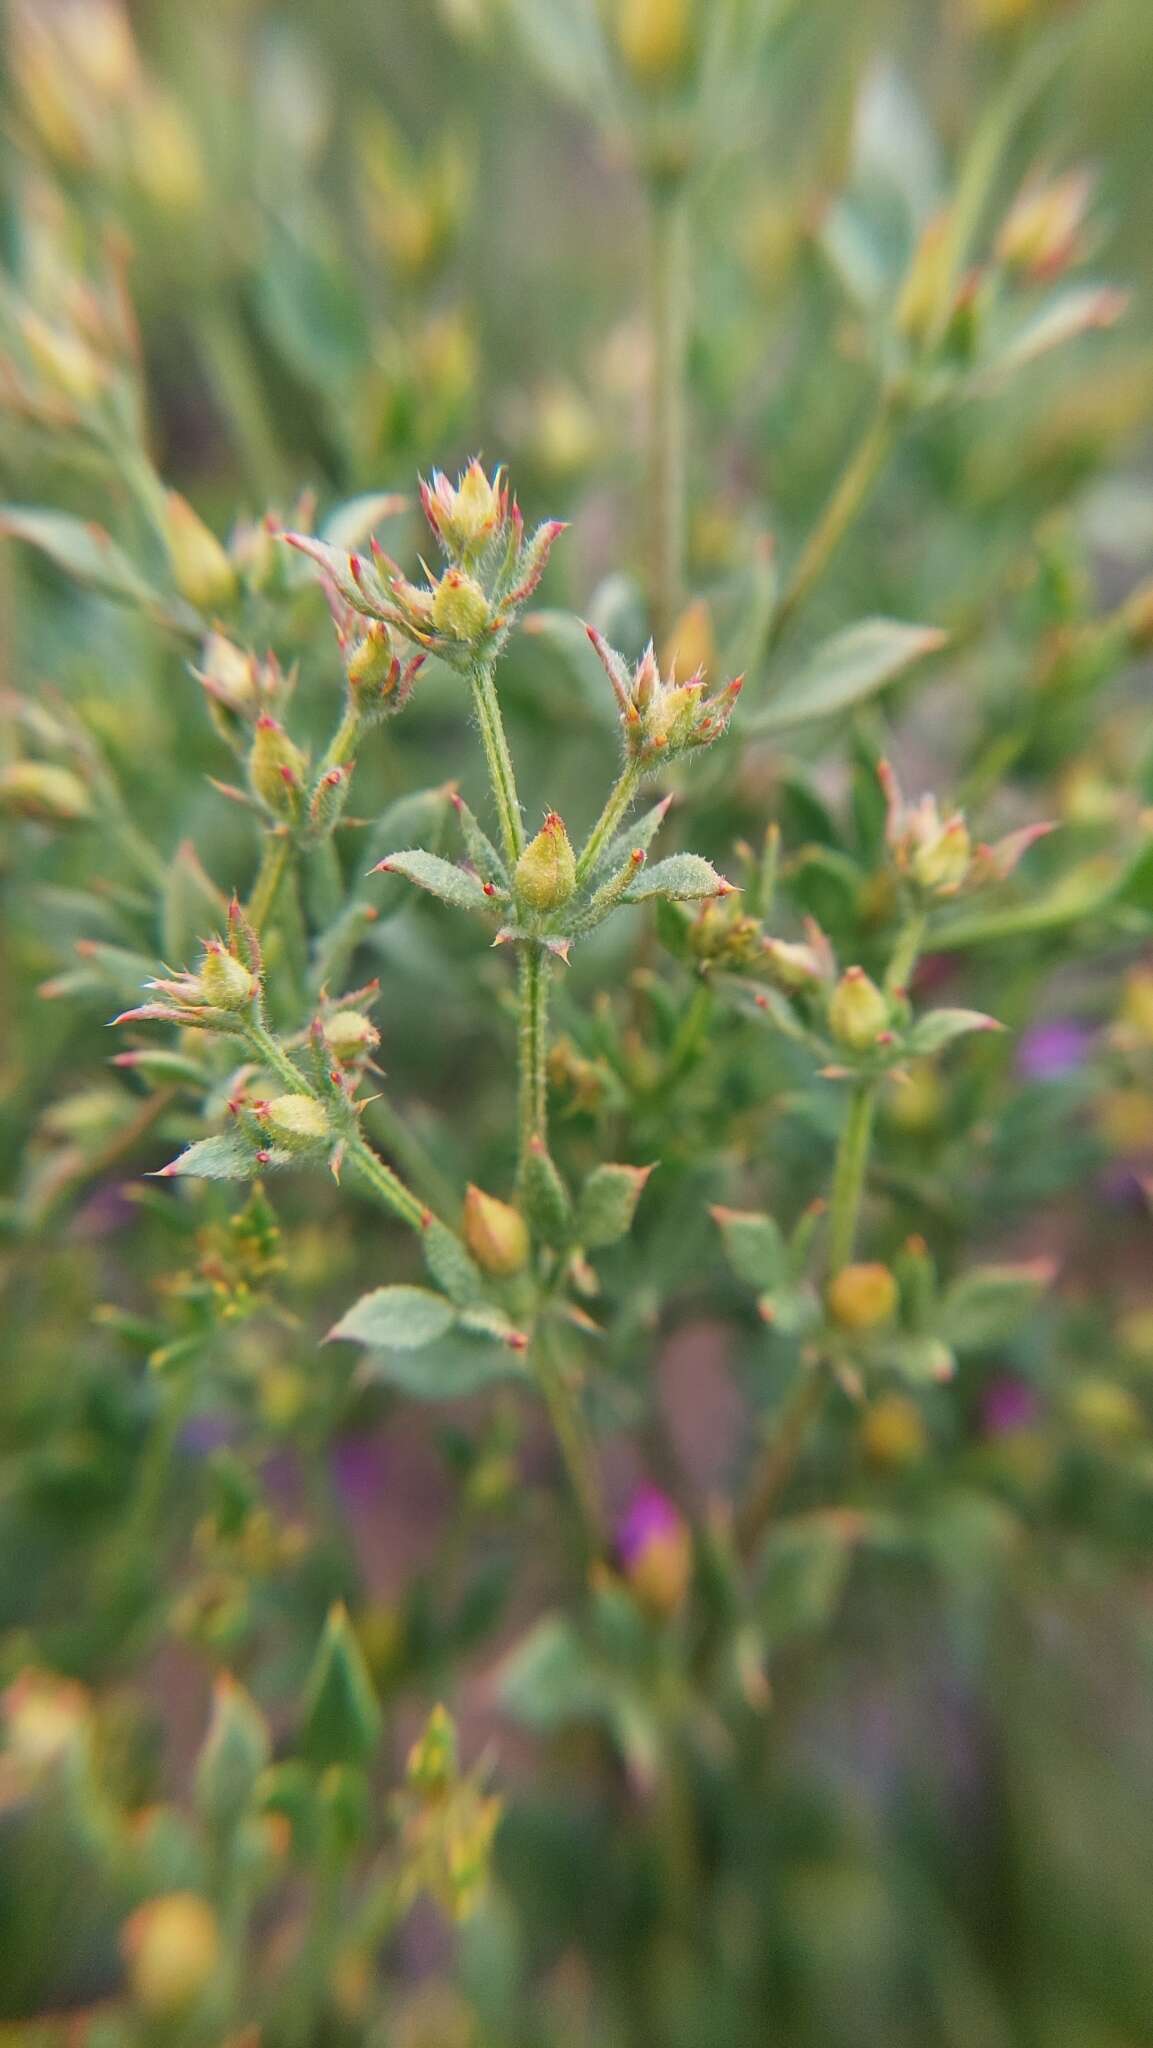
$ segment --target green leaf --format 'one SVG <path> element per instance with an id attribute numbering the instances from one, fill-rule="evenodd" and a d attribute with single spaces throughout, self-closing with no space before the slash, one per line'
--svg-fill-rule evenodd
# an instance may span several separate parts
<path id="1" fill-rule="evenodd" d="M 338 1604 L 331 1609 L 308 1683 L 300 1742 L 301 1753 L 320 1769 L 343 1765 L 366 1766 L 376 1750 L 382 1727 L 382 1713 L 363 1654 L 345 1608 Z"/>
<path id="2" fill-rule="evenodd" d="M 520 1354 L 504 1343 L 485 1337 L 461 1332 L 416 1351 L 393 1350 L 368 1352 L 363 1362 L 363 1370 L 371 1379 L 385 1383 L 412 1398 L 432 1401 L 460 1399 L 505 1379 L 524 1379 L 525 1370 Z"/>
<path id="3" fill-rule="evenodd" d="M 1072 924 L 1101 911 L 1129 881 L 1131 869 L 1120 870 L 1113 855 L 1091 857 L 1068 871 L 1051 888 L 1003 910 L 974 914 L 933 926 L 930 944 L 933 951 L 961 950 L 973 945 L 1007 940 Z"/>
<path id="4" fill-rule="evenodd" d="M 669 809 L 670 798 L 661 799 L 631 825 L 626 825 L 610 843 L 592 869 L 590 881 L 595 882 L 616 872 L 637 848 L 647 852 Z"/>
<path id="5" fill-rule="evenodd" d="M 582 105 L 597 105 L 603 110 L 612 103 L 613 79 L 606 58 L 604 35 L 593 0 L 510 0 L 511 14 L 528 51 L 542 73 L 555 87 Z"/>
<path id="6" fill-rule="evenodd" d="M 483 881 L 488 881 L 505 891 L 509 890 L 510 880 L 506 866 L 499 852 L 481 826 L 469 806 L 458 796 L 454 796 L 453 801 L 469 861 Z"/>
<path id="7" fill-rule="evenodd" d="M 328 1334 L 330 1339 L 342 1339 L 370 1346 L 411 1350 L 430 1344 L 447 1333 L 456 1321 L 456 1309 L 444 1296 L 422 1288 L 405 1285 L 381 1287 L 364 1295 L 341 1317 Z"/>
<path id="8" fill-rule="evenodd" d="M 710 1212 L 721 1233 L 726 1256 L 737 1277 L 756 1290 L 777 1290 L 785 1281 L 787 1270 L 786 1252 L 782 1234 L 774 1219 L 763 1213 L 738 1211 L 718 1205 Z"/>
<path id="9" fill-rule="evenodd" d="M 416 849 L 390 853 L 381 865 L 381 872 L 400 875 L 452 907 L 468 911 L 487 912 L 491 903 L 478 877 L 430 852 Z"/>
<path id="10" fill-rule="evenodd" d="M 1014 372 L 1052 350 L 1091 332 L 1107 330 L 1117 323 L 1128 307 L 1130 294 L 1109 286 L 1086 284 L 1075 286 L 1054 295 L 1023 325 L 989 365 L 989 372 L 993 377 Z M 988 379 L 984 375 L 979 380 L 983 385 Z"/>
<path id="11" fill-rule="evenodd" d="M 577 1242 L 590 1249 L 610 1245 L 625 1236 L 631 1228 L 637 1205 L 652 1169 L 607 1163 L 593 1171 L 585 1182 L 579 1200 L 575 1231 Z"/>
<path id="12" fill-rule="evenodd" d="M 162 1170 L 160 1177 L 191 1177 L 221 1180 L 252 1180 L 261 1172 L 261 1164 L 257 1159 L 255 1146 L 238 1132 L 229 1132 L 210 1137 L 195 1143 Z M 278 1157 L 263 1164 L 281 1163 Z"/>
<path id="13" fill-rule="evenodd" d="M 841 713 L 870 697 L 908 669 L 944 645 L 947 635 L 935 628 L 879 618 L 867 620 L 840 633 L 818 647 L 768 704 L 747 723 L 745 730 L 756 733 L 781 732 Z"/>
<path id="14" fill-rule="evenodd" d="M 1040 1259 L 1032 1262 L 979 1266 L 960 1276 L 945 1291 L 941 1305 L 940 1331 L 943 1339 L 957 1351 L 979 1350 L 1006 1340 L 1025 1322 L 1055 1277 L 1052 1262 Z"/>
<path id="15" fill-rule="evenodd" d="M 426 1265 L 430 1274 L 449 1297 L 459 1306 L 468 1307 L 480 1301 L 484 1294 L 484 1281 L 480 1270 L 464 1245 L 454 1232 L 436 1218 L 432 1218 L 423 1228 L 421 1242 Z"/>
<path id="16" fill-rule="evenodd" d="M 942 1008 L 927 1013 L 918 1019 L 905 1038 L 905 1048 L 916 1056 L 931 1056 L 958 1038 L 975 1033 L 1000 1032 L 1004 1027 L 995 1019 L 985 1013 L 961 1008 Z"/>
<path id="17" fill-rule="evenodd" d="M 76 581 L 104 595 L 151 610 L 163 610 L 163 600 L 101 526 L 53 511 L 9 505 L 0 506 L 0 532 L 35 546 Z"/>
<path id="18" fill-rule="evenodd" d="M 671 856 L 640 872 L 636 881 L 624 893 L 622 901 L 635 904 L 658 896 L 674 901 L 695 901 L 731 893 L 730 886 L 711 864 L 700 856 L 686 853 Z"/>
<path id="19" fill-rule="evenodd" d="M 758 1581 L 754 1591 L 754 1610 L 770 1647 L 795 1636 L 816 1633 L 833 1620 L 846 1586 L 852 1561 L 855 1526 L 847 1518 L 829 1514 L 816 1514 L 784 1523 L 771 1533 L 762 1552 Z"/>
<path id="20" fill-rule="evenodd" d="M 554 1248 L 562 1249 L 569 1244 L 573 1231 L 573 1207 L 570 1194 L 543 1140 L 537 1138 L 532 1141 L 525 1161 L 523 1191 L 523 1209 L 533 1234 Z"/>
<path id="21" fill-rule="evenodd" d="M 383 493 L 363 493 L 338 505 L 329 514 L 321 527 L 321 537 L 329 545 L 343 551 L 357 550 L 384 520 L 401 514 L 409 509 L 410 500 L 402 495 Z"/>
<path id="22" fill-rule="evenodd" d="M 188 839 L 178 847 L 168 869 L 163 908 L 163 942 L 165 959 L 188 964 L 193 960 L 199 943 L 212 934 L 223 931 L 227 918 L 227 900 L 205 871 L 195 847 Z"/>
<path id="23" fill-rule="evenodd" d="M 599 1717 L 606 1709 L 608 1689 L 574 1625 L 557 1615 L 541 1620 L 503 1663 L 498 1674 L 499 1694 L 505 1709 L 522 1724 L 541 1732 L 552 1730 L 574 1719 Z"/>

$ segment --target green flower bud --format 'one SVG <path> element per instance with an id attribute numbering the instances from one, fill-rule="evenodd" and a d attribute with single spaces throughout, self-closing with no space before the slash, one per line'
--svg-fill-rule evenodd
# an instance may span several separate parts
<path id="1" fill-rule="evenodd" d="M 238 1012 L 243 1011 L 253 999 L 259 987 L 258 979 L 218 941 L 211 941 L 206 945 L 200 964 L 197 977 L 201 999 L 212 1007 Z"/>
<path id="2" fill-rule="evenodd" d="M 339 1064 L 350 1065 L 374 1051 L 380 1042 L 379 1034 L 369 1018 L 356 1010 L 339 1011 L 324 1022 L 325 1041 Z"/>
<path id="3" fill-rule="evenodd" d="M 499 1277 L 510 1277 L 521 1271 L 529 1260 L 530 1242 L 527 1226 L 519 1211 L 471 1183 L 467 1188 L 463 1211 L 463 1237 L 468 1248 L 485 1273 Z"/>
<path id="4" fill-rule="evenodd" d="M 677 75 L 685 63 L 690 47 L 692 19 L 692 0 L 614 0 L 616 16 L 616 38 L 622 59 L 637 83 L 643 86 L 661 85 Z"/>
<path id="5" fill-rule="evenodd" d="M 346 658 L 346 672 L 350 688 L 358 700 L 365 697 L 371 700 L 390 693 L 397 679 L 398 667 L 388 627 L 382 620 L 369 621 L 363 636 Z"/>
<path id="6" fill-rule="evenodd" d="M 860 966 L 852 966 L 845 971 L 832 994 L 828 1008 L 828 1023 L 833 1036 L 841 1046 L 856 1052 L 864 1052 L 873 1048 L 879 1035 L 886 1029 L 889 1019 L 889 1006 L 882 993 Z"/>
<path id="7" fill-rule="evenodd" d="M 225 549 L 188 502 L 176 491 L 166 493 L 166 536 L 174 582 L 181 595 L 199 610 L 210 613 L 230 602 L 237 591 L 235 570 Z"/>
<path id="8" fill-rule="evenodd" d="M 330 1135 L 327 1117 L 321 1104 L 310 1095 L 292 1093 L 273 1098 L 261 1107 L 261 1119 L 272 1141 L 290 1151 L 307 1152 L 326 1142 Z"/>
<path id="9" fill-rule="evenodd" d="M 563 822 L 556 812 L 549 812 L 541 829 L 521 854 L 515 870 L 514 880 L 517 896 L 531 911 L 548 912 L 563 906 L 572 895 L 575 885 L 575 857 Z"/>
<path id="10" fill-rule="evenodd" d="M 79 778 L 70 770 L 52 763 L 26 759 L 9 762 L 0 771 L 0 811 L 7 811 L 23 816 L 63 823 L 81 820 L 89 814 L 88 792 Z"/>
<path id="11" fill-rule="evenodd" d="M 488 626 L 491 618 L 489 599 L 478 582 L 462 570 L 448 569 L 435 588 L 431 608 L 431 622 L 438 633 L 463 642 L 476 641 Z"/>
<path id="12" fill-rule="evenodd" d="M 295 822 L 299 814 L 303 783 L 307 770 L 306 758 L 277 721 L 264 715 L 257 722 L 248 761 L 248 779 L 253 792 L 274 815 L 285 822 Z"/>
<path id="13" fill-rule="evenodd" d="M 438 1704 L 432 1711 L 422 1733 L 409 1752 L 406 1768 L 406 1778 L 409 1785 L 429 1797 L 437 1797 L 455 1783 L 459 1774 L 458 1749 L 455 1724 L 443 1704 Z"/>

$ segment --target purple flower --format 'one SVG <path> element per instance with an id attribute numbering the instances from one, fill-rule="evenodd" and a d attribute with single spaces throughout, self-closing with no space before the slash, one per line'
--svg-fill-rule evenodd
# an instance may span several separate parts
<path id="1" fill-rule="evenodd" d="M 657 1489 L 646 1485 L 637 1490 L 617 1528 L 618 1551 L 627 1580 L 637 1602 L 655 1619 L 666 1620 L 680 1609 L 689 1587 L 693 1565 L 693 1547 L 690 1527 L 672 1500 Z"/>
<path id="2" fill-rule="evenodd" d="M 1021 1079 L 1044 1083 L 1063 1078 L 1084 1063 L 1092 1041 L 1092 1033 L 1075 1018 L 1055 1018 L 1036 1025 L 1023 1034 L 1018 1046 L 1016 1064 Z"/>
<path id="3" fill-rule="evenodd" d="M 980 1399 L 980 1414 L 983 1431 L 987 1436 L 1000 1437 L 1033 1427 L 1039 1419 L 1041 1406 L 1037 1390 L 1030 1382 L 1018 1376 L 1003 1375 L 990 1382 L 983 1390 Z"/>
<path id="4" fill-rule="evenodd" d="M 630 1570 L 653 1543 L 679 1538 L 684 1525 L 682 1517 L 674 1502 L 658 1489 L 650 1485 L 641 1485 L 633 1495 L 617 1527 L 617 1548 L 625 1570 Z"/>

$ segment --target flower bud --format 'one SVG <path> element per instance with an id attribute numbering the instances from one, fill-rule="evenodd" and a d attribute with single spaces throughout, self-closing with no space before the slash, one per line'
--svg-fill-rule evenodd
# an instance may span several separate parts
<path id="1" fill-rule="evenodd" d="M 0 768 L 0 812 L 8 811 L 17 815 L 62 823 L 74 822 L 85 818 L 89 812 L 88 794 L 84 784 L 71 770 L 53 763 L 25 759 L 11 762 Z"/>
<path id="2" fill-rule="evenodd" d="M 324 1039 L 340 1066 L 347 1066 L 369 1056 L 380 1043 L 379 1033 L 368 1017 L 359 1011 L 343 1010 L 324 1021 Z"/>
<path id="3" fill-rule="evenodd" d="M 471 1183 L 467 1188 L 463 1211 L 463 1235 L 468 1248 L 484 1272 L 496 1277 L 510 1277 L 520 1272 L 528 1262 L 530 1242 L 527 1226 L 519 1211 Z"/>
<path id="4" fill-rule="evenodd" d="M 27 310 L 20 316 L 19 330 L 27 352 L 44 383 L 62 396 L 81 407 L 89 405 L 97 398 L 107 382 L 107 372 L 95 353 L 80 336 L 49 324 L 33 311 Z"/>
<path id="5" fill-rule="evenodd" d="M 91 1721 L 91 1697 L 80 1683 L 30 1668 L 22 1672 L 0 1697 L 3 1713 L 6 1753 L 33 1768 L 51 1766 L 68 1753 L 85 1736 Z"/>
<path id="6" fill-rule="evenodd" d="M 621 56 L 637 83 L 647 86 L 660 85 L 674 77 L 683 67 L 689 50 L 691 30 L 692 0 L 615 0 L 617 10 L 616 37 Z"/>
<path id="7" fill-rule="evenodd" d="M 396 681 L 397 665 L 388 628 L 384 621 L 372 620 L 367 626 L 363 636 L 346 658 L 346 674 L 351 691 L 358 701 L 389 694 Z"/>
<path id="8" fill-rule="evenodd" d="M 202 666 L 196 673 L 210 697 L 240 718 L 255 719 L 259 713 L 262 701 L 257 676 L 257 664 L 253 655 L 244 652 L 222 633 L 213 631 L 205 641 L 201 657 Z"/>
<path id="9" fill-rule="evenodd" d="M 455 1783 L 459 1774 L 458 1749 L 455 1724 L 443 1704 L 438 1704 L 432 1711 L 422 1733 L 409 1751 L 406 1767 L 406 1782 L 427 1797 L 436 1798 Z"/>
<path id="10" fill-rule="evenodd" d="M 449 569 L 436 585 L 431 607 L 431 621 L 437 632 L 466 643 L 476 640 L 490 623 L 491 613 L 488 598 L 479 583 L 470 575 L 460 569 Z"/>
<path id="11" fill-rule="evenodd" d="M 292 1093 L 272 1098 L 261 1106 L 260 1115 L 271 1139 L 288 1151 L 307 1152 L 326 1142 L 330 1135 L 327 1116 L 322 1105 L 312 1097 L 302 1093 Z"/>
<path id="12" fill-rule="evenodd" d="M 233 565 L 220 542 L 186 500 L 176 491 L 166 493 L 166 536 L 173 576 L 177 589 L 186 600 L 201 611 L 210 612 L 228 604 L 235 594 L 236 580 Z"/>
<path id="13" fill-rule="evenodd" d="M 139 188 L 157 210 L 177 220 L 199 212 L 206 195 L 204 169 L 196 137 L 179 103 L 153 90 L 141 98 L 133 112 L 131 131 L 131 153 L 133 170 Z"/>
<path id="14" fill-rule="evenodd" d="M 675 1504 L 656 1488 L 645 1486 L 635 1495 L 617 1532 L 617 1546 L 628 1583 L 640 1605 L 657 1619 L 668 1619 L 683 1605 L 692 1575 L 693 1553 L 691 1530 Z"/>
<path id="15" fill-rule="evenodd" d="M 801 993 L 815 989 L 823 979 L 823 965 L 820 955 L 813 946 L 766 937 L 761 944 L 765 962 L 774 983 L 788 994 Z"/>
<path id="16" fill-rule="evenodd" d="M 847 1265 L 832 1279 L 827 1292 L 827 1304 L 832 1320 L 845 1330 L 858 1332 L 868 1331 L 890 1320 L 897 1306 L 898 1292 L 894 1276 L 886 1266 L 877 1262 Z"/>
<path id="17" fill-rule="evenodd" d="M 972 853 L 971 838 L 963 816 L 959 813 L 944 824 L 928 832 L 910 849 L 909 868 L 914 881 L 927 892 L 942 895 L 955 893 L 968 874 Z"/>
<path id="18" fill-rule="evenodd" d="M 500 482 L 500 474 L 490 481 L 479 461 L 474 458 L 455 487 L 438 471 L 430 483 L 421 485 L 422 502 L 431 526 L 449 554 L 460 559 L 474 558 L 501 527 L 507 514 L 507 495 Z"/>
<path id="19" fill-rule="evenodd" d="M 208 1902 L 192 1892 L 175 1892 L 149 1901 L 130 1916 L 122 1931 L 121 1944 L 126 1961 L 132 1993 L 138 2006 L 149 2016 L 159 2019 L 174 2017 L 193 2005 L 209 1986 L 217 1970 L 221 1952 L 220 1930 L 216 1916 Z"/>
<path id="20" fill-rule="evenodd" d="M 1084 222 L 1093 191 L 1093 178 L 1085 170 L 1074 170 L 1047 185 L 1033 179 L 1025 185 L 1014 202 L 1000 230 L 996 250 L 999 261 L 1031 283 L 1048 283 L 1062 274 L 1082 253 Z"/>
<path id="21" fill-rule="evenodd" d="M 218 941 L 210 941 L 205 947 L 197 974 L 201 999 L 212 1007 L 240 1013 L 251 1003 L 259 988 L 258 978 Z"/>
<path id="22" fill-rule="evenodd" d="M 1131 595 L 1122 609 L 1121 619 L 1131 651 L 1138 656 L 1144 656 L 1153 651 L 1153 579 L 1139 586 Z"/>
<path id="23" fill-rule="evenodd" d="M 698 599 L 690 603 L 675 623 L 661 651 L 660 668 L 663 673 L 691 677 L 703 672 L 711 672 L 717 667 L 717 652 L 710 608 L 706 600 Z"/>
<path id="24" fill-rule="evenodd" d="M 898 330 L 915 348 L 921 348 L 943 329 L 947 318 L 953 285 L 949 223 L 945 213 L 939 213 L 927 222 L 915 251 L 897 304 L 895 317 Z"/>
<path id="25" fill-rule="evenodd" d="M 845 971 L 832 994 L 828 1007 L 828 1023 L 833 1036 L 840 1045 L 852 1051 L 863 1052 L 872 1049 L 889 1020 L 889 1006 L 881 991 L 860 966 L 852 966 Z"/>
<path id="26" fill-rule="evenodd" d="M 307 770 L 306 758 L 277 721 L 266 715 L 258 719 L 248 760 L 248 779 L 253 792 L 275 816 L 285 822 L 295 822 L 299 814 L 303 783 Z"/>
<path id="27" fill-rule="evenodd" d="M 572 895 L 575 885 L 575 857 L 563 822 L 557 813 L 549 811 L 541 829 L 521 854 L 515 869 L 514 882 L 518 898 L 532 910 L 544 913 L 560 908 Z"/>
<path id="28" fill-rule="evenodd" d="M 859 1435 L 861 1448 L 868 1462 L 878 1467 L 899 1469 L 920 1462 L 927 1448 L 927 1435 L 920 1409 L 907 1395 L 891 1394 L 878 1399 L 867 1408 L 861 1420 Z"/>

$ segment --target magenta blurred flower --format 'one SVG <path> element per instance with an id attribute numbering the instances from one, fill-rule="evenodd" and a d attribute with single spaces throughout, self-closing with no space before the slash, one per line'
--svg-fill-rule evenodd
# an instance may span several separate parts
<path id="1" fill-rule="evenodd" d="M 1091 1047 L 1092 1033 L 1074 1018 L 1056 1018 L 1037 1024 L 1024 1033 L 1018 1045 L 1016 1064 L 1021 1079 L 1043 1083 L 1063 1078 L 1083 1064 Z"/>
<path id="2" fill-rule="evenodd" d="M 692 1538 L 688 1523 L 672 1500 L 656 1488 L 645 1484 L 635 1492 L 617 1527 L 617 1550 L 627 1579 L 640 1604 L 656 1616 L 667 1617 L 680 1608 L 686 1594 L 692 1570 Z"/>
<path id="3" fill-rule="evenodd" d="M 983 1431 L 987 1436 L 1000 1437 L 1033 1427 L 1040 1418 L 1041 1404 L 1037 1389 L 1026 1379 L 1013 1375 L 1002 1375 L 988 1384 L 982 1392 L 980 1399 L 980 1414 Z"/>

